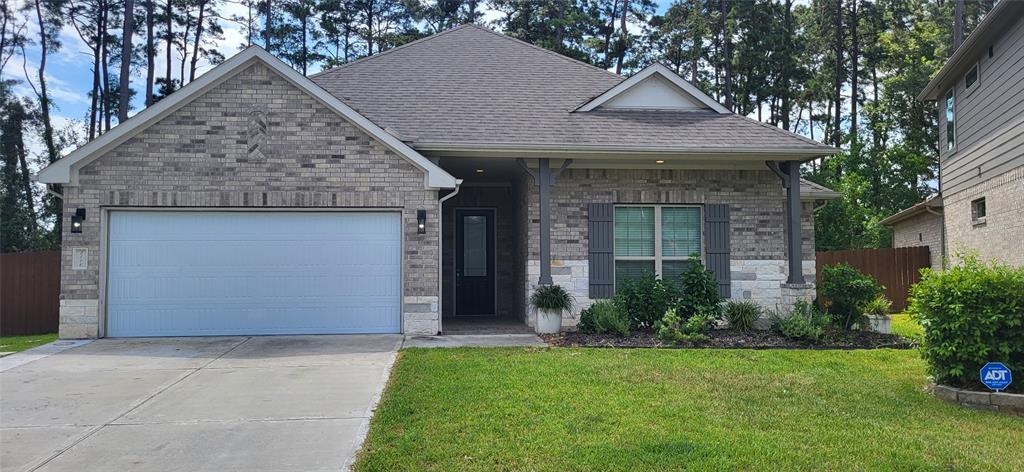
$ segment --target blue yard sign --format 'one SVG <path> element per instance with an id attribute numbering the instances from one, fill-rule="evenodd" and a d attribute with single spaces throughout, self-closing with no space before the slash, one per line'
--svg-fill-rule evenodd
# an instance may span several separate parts
<path id="1" fill-rule="evenodd" d="M 980 375 L 982 383 L 990 389 L 998 392 L 1007 388 L 1012 381 L 1012 377 L 1010 369 L 1000 362 L 990 362 L 981 368 Z"/>

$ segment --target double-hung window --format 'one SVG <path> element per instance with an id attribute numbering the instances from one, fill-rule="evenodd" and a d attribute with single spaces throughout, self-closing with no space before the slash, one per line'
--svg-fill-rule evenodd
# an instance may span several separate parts
<path id="1" fill-rule="evenodd" d="M 615 275 L 617 284 L 628 278 L 636 278 L 648 272 L 667 280 L 675 280 L 687 267 L 691 258 L 695 256 L 699 259 L 702 252 L 702 241 L 701 208 L 696 206 L 642 205 L 616 206 L 614 214 L 615 258 Z"/>
<path id="2" fill-rule="evenodd" d="M 951 150 L 955 148 L 955 113 L 954 92 L 951 88 L 946 95 L 945 100 L 946 133 L 946 146 L 947 150 Z"/>

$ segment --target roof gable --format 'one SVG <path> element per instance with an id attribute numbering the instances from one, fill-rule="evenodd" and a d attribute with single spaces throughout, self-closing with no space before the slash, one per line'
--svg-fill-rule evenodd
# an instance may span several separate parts
<path id="1" fill-rule="evenodd" d="M 628 79 L 616 85 L 592 100 L 579 107 L 577 111 L 586 112 L 597 108 L 614 109 L 658 109 L 680 111 L 704 110 L 709 109 L 719 113 L 730 113 L 730 111 L 698 88 L 686 81 L 662 64 L 654 63 Z"/>
<path id="2" fill-rule="evenodd" d="M 425 186 L 429 188 L 455 188 L 456 179 L 431 161 L 344 103 L 258 46 L 251 46 L 157 103 L 149 107 L 95 139 L 78 148 L 68 155 L 51 164 L 36 174 L 36 180 L 45 183 L 77 183 L 77 171 L 114 148 L 211 90 L 255 62 L 261 62 L 293 85 L 311 96 L 424 172 L 425 176 Z"/>

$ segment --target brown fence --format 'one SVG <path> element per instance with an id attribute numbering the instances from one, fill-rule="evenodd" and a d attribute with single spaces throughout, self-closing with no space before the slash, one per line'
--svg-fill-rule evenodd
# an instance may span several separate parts
<path id="1" fill-rule="evenodd" d="M 920 268 L 930 267 L 929 248 L 925 246 L 884 249 L 869 249 L 816 252 L 817 282 L 820 286 L 823 267 L 844 262 L 864 273 L 872 276 L 886 287 L 886 297 L 891 300 L 893 313 L 903 311 L 906 307 L 911 286 L 920 280 Z"/>
<path id="2" fill-rule="evenodd" d="M 56 332 L 58 327 L 61 252 L 57 251 L 0 254 L 0 334 L 5 336 L 39 334 Z"/>

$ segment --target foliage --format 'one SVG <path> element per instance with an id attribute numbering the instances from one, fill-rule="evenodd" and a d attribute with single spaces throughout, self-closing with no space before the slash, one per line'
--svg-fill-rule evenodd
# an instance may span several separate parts
<path id="1" fill-rule="evenodd" d="M 572 295 L 559 285 L 543 285 L 537 287 L 531 295 L 530 302 L 533 307 L 538 309 L 555 311 L 560 312 L 565 312 L 569 311 L 573 308 L 575 301 Z"/>
<path id="2" fill-rule="evenodd" d="M 974 256 L 966 256 L 956 265 L 940 272 L 924 269 L 922 280 L 912 288 L 909 313 L 924 326 L 925 333 L 922 354 L 937 382 L 960 387 L 980 387 L 979 370 L 988 361 L 1000 361 L 1016 372 L 1024 371 L 1024 268 L 1013 268 L 998 264 L 983 264 Z M 1015 381 L 1010 388 L 1024 393 L 1024 382 Z"/>
<path id="3" fill-rule="evenodd" d="M 725 304 L 723 312 L 725 320 L 728 322 L 730 328 L 740 331 L 749 331 L 754 329 L 756 321 L 759 319 L 762 313 L 762 308 L 758 304 L 748 301 L 730 301 Z"/>
<path id="4" fill-rule="evenodd" d="M 794 305 L 792 312 L 785 314 L 776 309 L 770 315 L 773 329 L 777 330 L 784 336 L 791 339 L 808 342 L 818 341 L 824 334 L 830 322 L 828 315 L 820 312 L 812 302 L 805 300 L 799 300 Z"/>
<path id="5" fill-rule="evenodd" d="M 684 316 L 688 317 L 692 314 L 717 312 L 722 301 L 717 280 L 712 272 L 705 267 L 700 260 L 699 255 L 692 255 L 687 268 L 680 276 L 680 293 L 678 301 L 675 305 L 676 309 Z"/>
<path id="6" fill-rule="evenodd" d="M 864 312 L 865 306 L 883 294 L 884 288 L 873 277 L 863 274 L 847 264 L 842 263 L 834 265 L 822 267 L 822 281 L 819 287 L 819 292 L 829 300 L 828 312 L 841 329 L 851 329 L 855 325 L 865 325 Z"/>
<path id="7" fill-rule="evenodd" d="M 675 308 L 670 308 L 664 315 L 657 325 L 657 335 L 660 340 L 667 343 L 676 344 L 684 342 L 694 343 L 708 340 L 709 338 L 705 333 L 713 327 L 716 317 L 714 313 L 698 312 L 685 319 L 680 317 Z"/>
<path id="8" fill-rule="evenodd" d="M 628 336 L 630 332 L 629 318 L 611 302 L 607 300 L 600 300 L 581 312 L 579 325 L 578 327 L 581 332 L 593 334 L 613 333 L 623 336 Z"/>
<path id="9" fill-rule="evenodd" d="M 617 308 L 629 317 L 631 329 L 653 328 L 670 307 L 674 306 L 679 298 L 679 291 L 674 285 L 657 278 L 654 274 L 647 273 L 637 278 L 628 278 L 617 285 L 615 294 L 612 301 Z"/>
<path id="10" fill-rule="evenodd" d="M 865 315 L 876 316 L 886 316 L 890 315 L 892 302 L 883 295 L 879 295 L 867 303 L 863 307 L 863 311 Z"/>
<path id="11" fill-rule="evenodd" d="M 908 314 L 896 314 L 891 316 L 891 325 L 892 333 L 901 337 L 906 338 L 914 342 L 919 344 L 923 342 L 924 334 L 924 330 L 920 323 Z"/>

